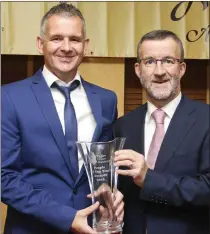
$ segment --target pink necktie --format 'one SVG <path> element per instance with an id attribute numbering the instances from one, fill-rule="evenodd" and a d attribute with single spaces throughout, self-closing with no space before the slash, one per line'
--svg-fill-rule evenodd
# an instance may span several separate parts
<path id="1" fill-rule="evenodd" d="M 148 167 L 151 169 L 154 169 L 157 157 L 163 140 L 165 134 L 164 127 L 164 120 L 166 115 L 164 111 L 160 109 L 156 109 L 152 114 L 153 119 L 155 120 L 156 126 L 155 132 L 152 139 L 148 153 L 147 160 Z"/>

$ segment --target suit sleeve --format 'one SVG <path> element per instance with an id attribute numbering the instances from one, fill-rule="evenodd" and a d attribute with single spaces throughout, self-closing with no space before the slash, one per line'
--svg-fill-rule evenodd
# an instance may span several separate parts
<path id="1" fill-rule="evenodd" d="M 162 172 L 158 172 L 149 169 L 145 178 L 144 186 L 140 193 L 140 197 L 141 199 L 156 203 L 175 206 L 187 206 L 191 205 L 198 206 L 206 206 L 210 205 L 210 154 L 209 150 L 210 144 L 209 131 L 208 131 L 203 142 L 202 147 L 200 153 L 201 157 L 198 163 L 199 165 L 198 173 L 196 177 L 184 176 L 177 176 Z"/>
<path id="2" fill-rule="evenodd" d="M 115 93 L 114 94 L 114 102 L 113 115 L 113 122 L 117 120 L 118 115 L 117 104 L 117 97 Z"/>
<path id="3" fill-rule="evenodd" d="M 33 216 L 37 219 L 61 231 L 65 232 L 69 232 L 72 223 L 77 211 L 74 209 L 65 205 L 59 203 L 55 201 L 49 193 L 41 189 L 37 189 L 33 187 L 33 185 L 23 180 L 21 172 L 22 166 L 23 165 L 21 157 L 21 129 L 19 125 L 18 118 L 14 106 L 6 92 L 2 88 L 2 129 L 1 133 L 2 163 L 1 177 L 2 199 L 4 203 L 25 214 Z"/>
<path id="4" fill-rule="evenodd" d="M 115 93 L 114 94 L 114 105 L 113 109 L 112 122 L 112 139 L 116 138 L 115 137 L 114 128 L 114 124 L 118 117 L 117 101 L 117 97 Z"/>

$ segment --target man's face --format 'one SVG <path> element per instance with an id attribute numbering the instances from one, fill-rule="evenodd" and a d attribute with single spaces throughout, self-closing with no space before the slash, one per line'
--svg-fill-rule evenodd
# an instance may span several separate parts
<path id="1" fill-rule="evenodd" d="M 140 59 L 149 58 L 147 65 L 143 59 L 140 63 L 135 63 L 135 71 L 140 80 L 143 87 L 146 91 L 148 98 L 148 100 L 154 103 L 158 101 L 163 101 L 167 103 L 175 98 L 179 94 L 180 90 L 180 81 L 186 70 L 186 66 L 184 62 L 180 63 L 176 59 L 174 64 L 168 63 L 162 64 L 161 61 L 157 61 L 157 64 L 149 65 L 151 64 L 150 59 L 158 59 L 169 58 L 180 59 L 181 52 L 179 46 L 176 41 L 171 38 L 167 38 L 162 40 L 148 40 L 143 42 L 140 47 L 139 55 Z"/>
<path id="2" fill-rule="evenodd" d="M 52 15 L 48 20 L 46 24 L 45 36 L 43 39 L 39 37 L 37 39 L 37 46 L 40 53 L 44 55 L 45 63 L 46 67 L 59 78 L 68 77 L 69 80 L 73 79 L 77 71 L 77 70 L 83 59 L 85 51 L 87 47 L 88 42 L 85 38 L 83 30 L 83 24 L 80 18 L 76 16 L 70 17 L 59 15 Z"/>

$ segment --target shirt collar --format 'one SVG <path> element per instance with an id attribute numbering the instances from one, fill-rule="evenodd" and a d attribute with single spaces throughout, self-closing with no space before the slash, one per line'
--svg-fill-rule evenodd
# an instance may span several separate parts
<path id="1" fill-rule="evenodd" d="M 181 92 L 180 92 L 176 98 L 175 98 L 170 102 L 161 108 L 166 114 L 170 119 L 172 118 L 177 107 L 181 100 L 182 95 Z M 159 109 L 151 103 L 152 102 L 147 101 L 147 112 L 145 121 L 148 122 L 149 122 L 151 118 L 151 114 L 157 109 Z"/>
<path id="2" fill-rule="evenodd" d="M 53 83 L 56 82 L 58 85 L 63 86 L 69 87 L 71 83 L 75 80 L 79 80 L 81 85 L 81 79 L 80 75 L 78 71 L 77 72 L 73 80 L 68 83 L 65 83 L 65 82 L 61 80 L 50 71 L 49 70 L 45 65 L 44 65 L 42 73 L 46 81 L 46 82 L 49 87 L 50 88 Z"/>

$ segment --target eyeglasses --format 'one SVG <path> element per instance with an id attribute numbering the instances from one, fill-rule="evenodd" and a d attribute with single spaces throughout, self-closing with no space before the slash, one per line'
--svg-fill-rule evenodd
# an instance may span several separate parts
<path id="1" fill-rule="evenodd" d="M 182 60 L 171 57 L 167 57 L 160 59 L 150 58 L 140 59 L 139 62 L 143 62 L 143 64 L 147 67 L 155 68 L 157 64 L 158 61 L 160 61 L 164 68 L 168 68 L 173 67 L 176 63 L 180 63 L 181 61 Z"/>

